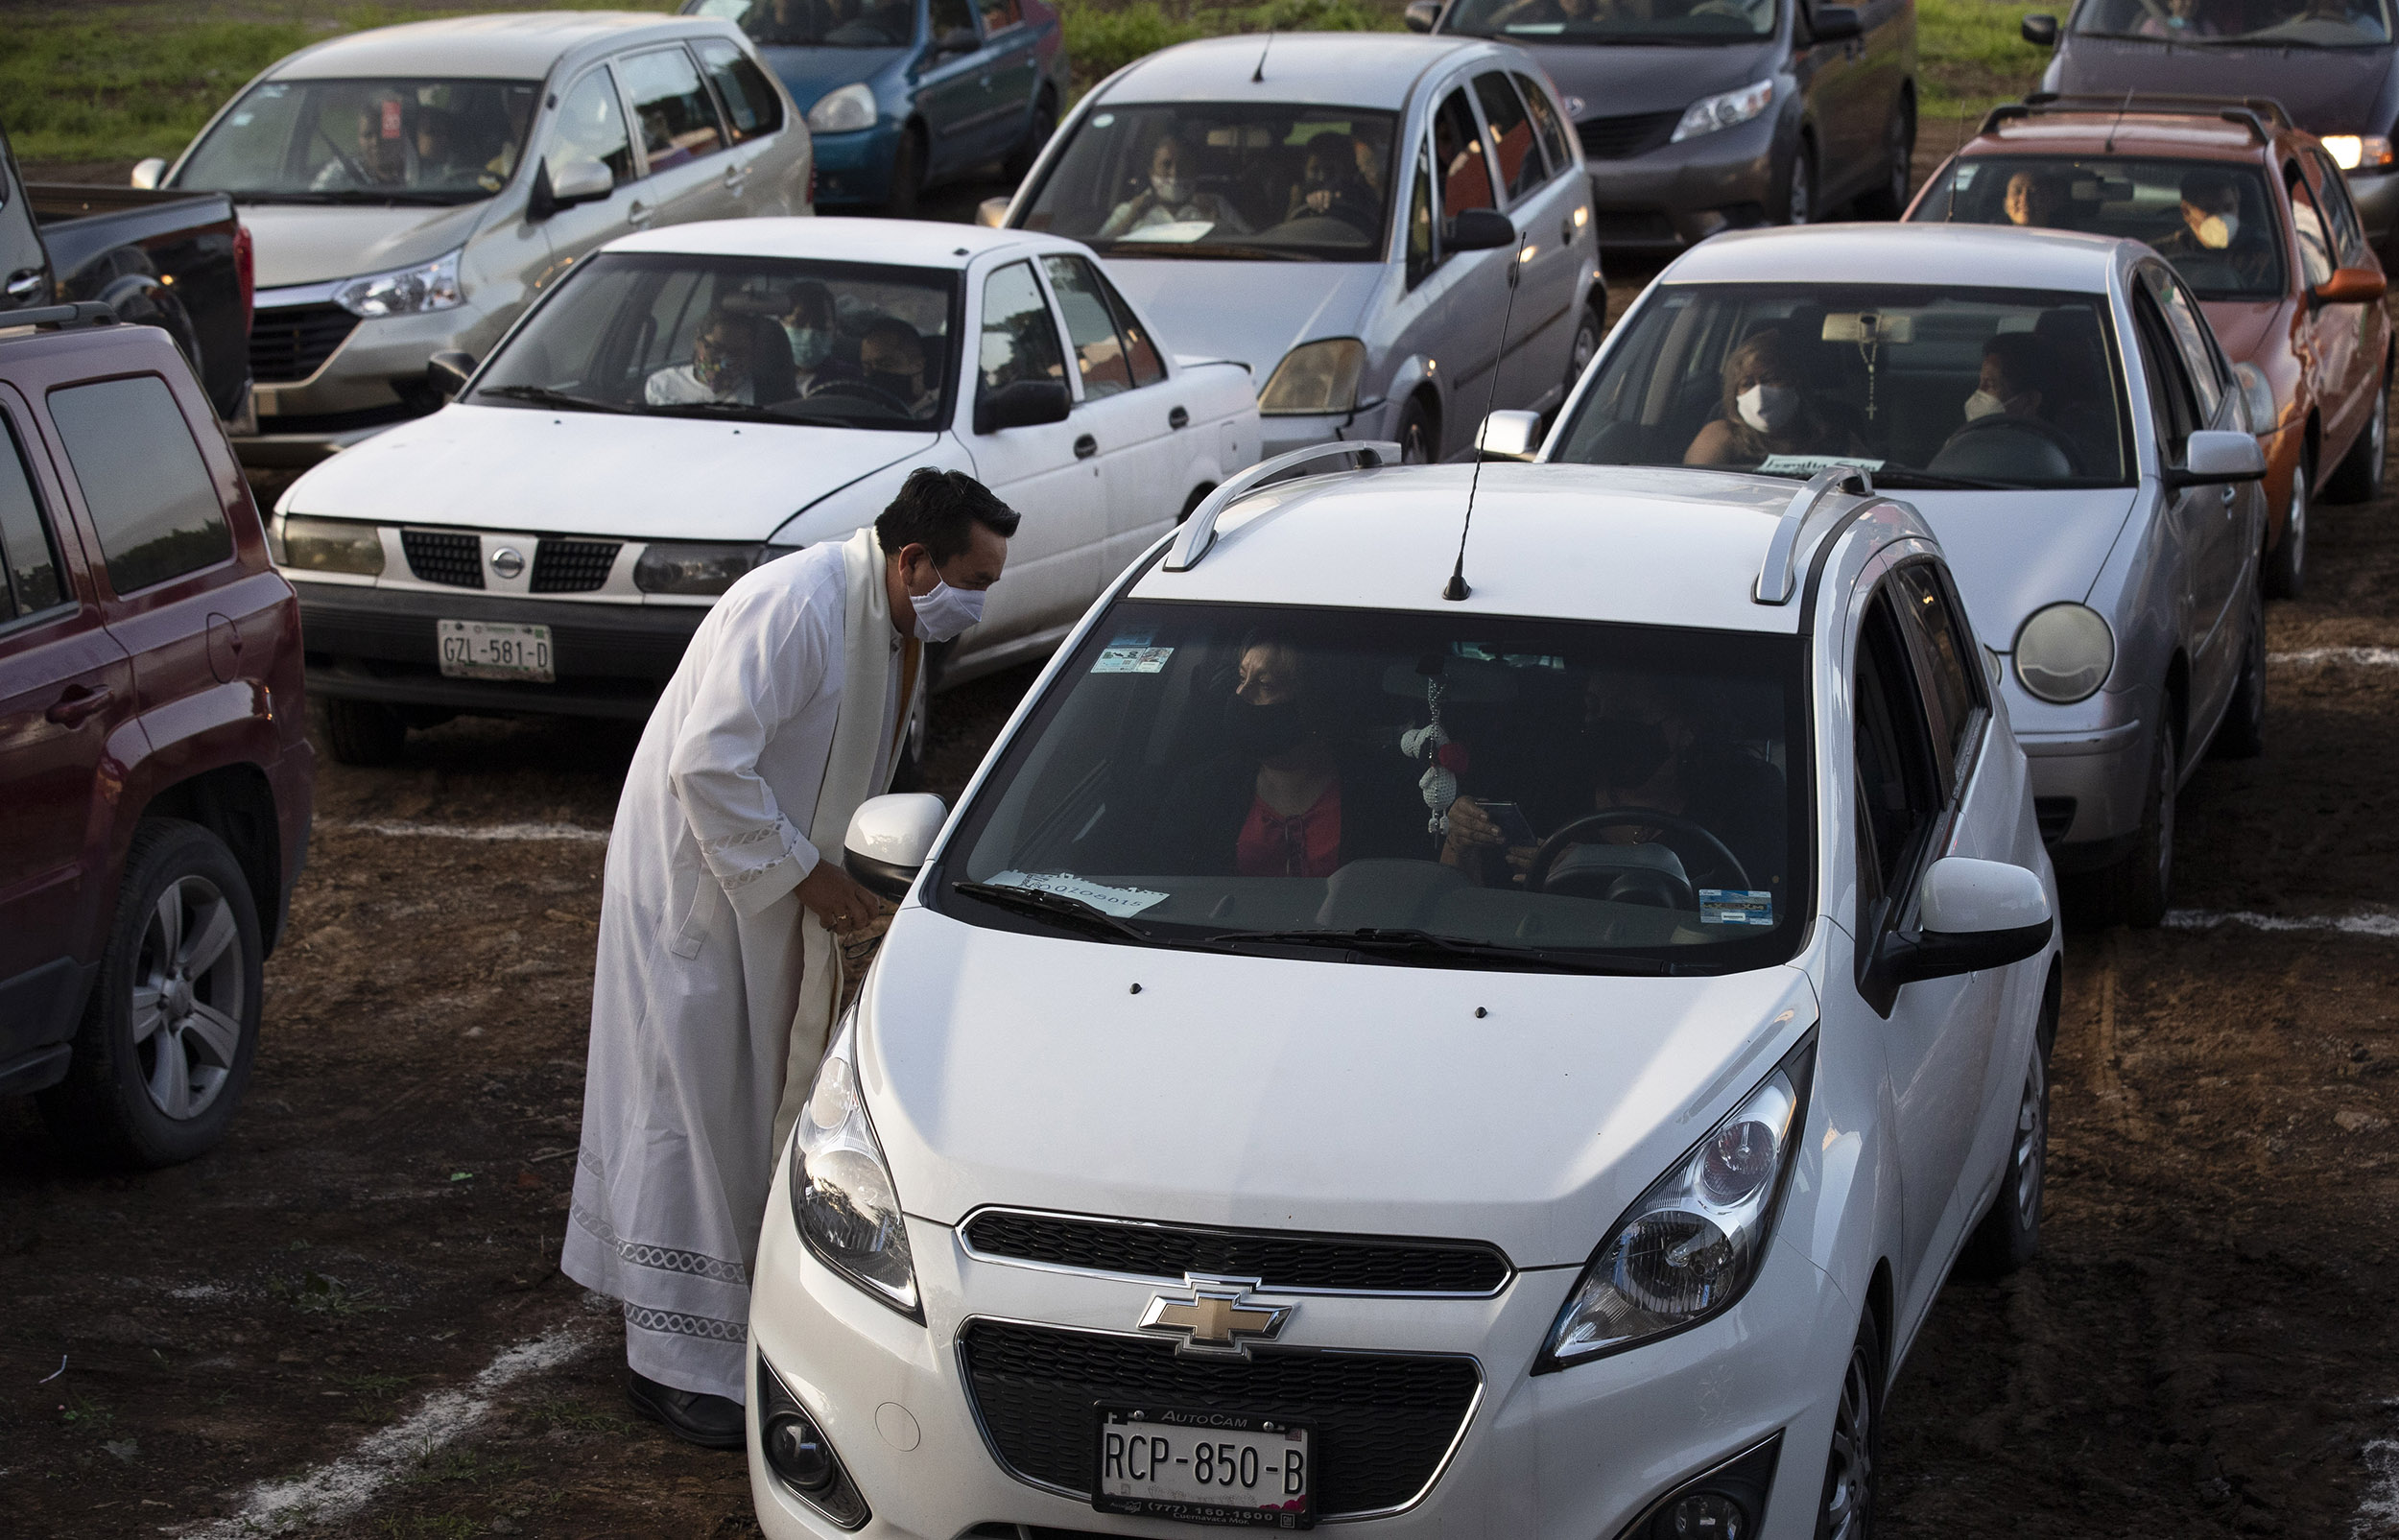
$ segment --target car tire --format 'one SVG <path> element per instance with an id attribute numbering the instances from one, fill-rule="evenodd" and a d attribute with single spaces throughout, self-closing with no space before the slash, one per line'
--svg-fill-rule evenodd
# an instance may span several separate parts
<path id="1" fill-rule="evenodd" d="M 1859 198 L 1859 213 L 1867 220 L 1897 220 L 1907 207 L 1911 189 L 1912 154 L 1915 131 L 1912 107 L 1904 94 L 1894 105 L 1884 134 L 1886 163 L 1884 183 Z"/>
<path id="2" fill-rule="evenodd" d="M 2231 760 L 2250 759 L 2262 756 L 2265 746 L 2266 655 L 2263 599 L 2253 587 L 2248 618 L 2249 628 L 2239 676 L 2223 719 L 2210 748 L 2215 757 Z"/>
<path id="3" fill-rule="evenodd" d="M 1803 137 L 1797 141 L 1787 176 L 1777 223 L 1787 225 L 1805 225 L 1814 218 L 1817 184 L 1815 154 L 1808 140 Z"/>
<path id="4" fill-rule="evenodd" d="M 922 130 L 913 125 L 904 130 L 895 150 L 887 195 L 878 210 L 883 216 L 892 218 L 913 218 L 916 211 L 923 184 L 926 152 Z"/>
<path id="5" fill-rule="evenodd" d="M 188 820 L 144 819 L 135 830 L 120 885 L 117 908 L 63 1080 L 39 1096 L 40 1109 L 55 1137 L 80 1159 L 114 1168 L 157 1168 L 193 1159 L 221 1141 L 249 1078 L 256 1045 L 262 981 L 262 937 L 253 896 L 238 861 L 213 832 Z"/>
<path id="6" fill-rule="evenodd" d="M 1045 88 L 1036 100 L 1025 138 L 1004 162 L 1004 174 L 1011 185 L 1020 184 L 1057 129 L 1057 114 L 1055 97 Z"/>
<path id="7" fill-rule="evenodd" d="M 2277 598 L 2297 599 L 2304 593 L 2313 480 L 2307 459 L 2303 456 L 2292 471 L 2290 507 L 2281 540 L 2266 555 L 2265 579 L 2268 589 Z"/>
<path id="8" fill-rule="evenodd" d="M 2044 1192 L 2049 1092 L 2047 1059 L 2055 1026 L 2055 1004 L 2047 1001 L 2021 1088 L 2016 1126 L 2011 1136 L 2008 1162 L 1997 1196 L 1960 1252 L 1956 1270 L 1972 1279 L 1994 1280 L 2016 1273 L 2038 1253 Z"/>
<path id="9" fill-rule="evenodd" d="M 1817 1540 L 1870 1540 L 1876 1517 L 1884 1398 L 1884 1353 L 1877 1317 L 1871 1305 L 1864 1315 L 1843 1371 L 1828 1452 L 1825 1476 L 1815 1532 Z"/>
<path id="10" fill-rule="evenodd" d="M 404 751 L 408 728 L 405 719 L 395 708 L 377 702 L 337 698 L 326 700 L 327 741 L 334 759 L 341 764 L 365 767 L 381 766 L 395 762 Z"/>
<path id="11" fill-rule="evenodd" d="M 2107 904 L 2115 920 L 2136 929 L 2156 928 L 2166 915 L 2173 871 L 2173 846 L 2178 794 L 2178 744 L 2171 723 L 2161 720 L 2153 740 L 2141 818 L 2130 848 L 2109 873 Z"/>
<path id="12" fill-rule="evenodd" d="M 2369 421 L 2339 466 L 2323 485 L 2324 500 L 2347 504 L 2371 501 L 2383 495 L 2387 451 L 2388 404 L 2391 377 L 2387 368 L 2381 379 Z"/>
<path id="13" fill-rule="evenodd" d="M 1419 394 L 1411 397 L 1403 408 L 1393 432 L 1393 438 L 1402 448 L 1402 463 L 1432 463 L 1439 458 L 1437 428 L 1433 413 Z"/>
<path id="14" fill-rule="evenodd" d="M 1604 333 L 1603 296 L 1595 296 L 1595 302 L 1585 306 L 1580 316 L 1570 348 L 1570 357 L 1563 384 L 1569 395 L 1598 351 Z"/>

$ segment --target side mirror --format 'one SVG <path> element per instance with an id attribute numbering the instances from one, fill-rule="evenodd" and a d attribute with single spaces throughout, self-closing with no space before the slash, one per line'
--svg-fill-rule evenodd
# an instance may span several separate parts
<path id="1" fill-rule="evenodd" d="M 2055 48 L 2057 38 L 2057 18 L 2053 14 L 2030 13 L 2020 19 L 2020 34 L 2024 40 L 2038 47 Z"/>
<path id="2" fill-rule="evenodd" d="M 1006 216 L 1012 200 L 1011 195 L 994 196 L 982 201 L 977 207 L 976 224 L 984 227 L 998 228 L 1003 227 Z"/>
<path id="3" fill-rule="evenodd" d="M 2169 488 L 2179 489 L 2195 486 L 2259 481 L 2266 475 L 2266 461 L 2255 438 L 2247 432 L 2219 430 L 2194 431 L 2188 438 L 2181 466 L 2166 466 L 2162 478 Z"/>
<path id="4" fill-rule="evenodd" d="M 614 190 L 614 176 L 604 163 L 595 159 L 576 159 L 560 163 L 554 176 L 546 163 L 538 167 L 528 212 L 534 219 L 545 219 L 563 208 L 606 198 Z"/>
<path id="5" fill-rule="evenodd" d="M 977 395 L 973 427 L 976 435 L 986 435 L 1009 428 L 1040 425 L 1066 420 L 1072 411 L 1072 400 L 1067 386 L 1061 382 L 1019 380 Z"/>
<path id="6" fill-rule="evenodd" d="M 2245 405 L 2250 431 L 2263 435 L 2273 430 L 2278 421 L 2278 407 L 2270 385 L 2254 364 L 2244 362 L 2233 366 Z"/>
<path id="7" fill-rule="evenodd" d="M 434 393 L 444 401 L 455 400 L 464 389 L 476 367 L 474 356 L 462 351 L 444 350 L 431 354 L 426 367 L 427 381 Z"/>
<path id="8" fill-rule="evenodd" d="M 1811 40 L 1817 42 L 1837 42 L 1858 37 L 1863 30 L 1859 14 L 1854 8 L 1846 6 L 1816 6 L 1809 15 L 1809 30 Z"/>
<path id="9" fill-rule="evenodd" d="M 1476 446 L 1483 460 L 1531 462 L 1537 456 L 1541 441 L 1539 413 L 1519 410 L 1503 410 L 1488 413 L 1478 431 Z"/>
<path id="10" fill-rule="evenodd" d="M 905 898 L 947 818 L 947 810 L 938 795 L 919 793 L 887 794 L 868 799 L 855 811 L 844 835 L 843 866 L 851 877 L 870 890 L 896 904 Z"/>
<path id="11" fill-rule="evenodd" d="M 1407 30 L 1421 34 L 1432 33 L 1439 20 L 1444 0 L 1411 0 L 1405 9 L 1403 20 Z"/>
<path id="12" fill-rule="evenodd" d="M 2369 268 L 2344 267 L 2335 271 L 2326 281 L 2313 291 L 2312 299 L 2318 304 L 2368 303 L 2382 300 L 2388 285 L 2383 272 Z"/>
<path id="13" fill-rule="evenodd" d="M 169 167 L 169 163 L 165 158 L 153 156 L 139 160 L 131 171 L 130 185 L 135 189 L 154 190 L 158 187 Z"/>
<path id="14" fill-rule="evenodd" d="M 1949 856 L 1935 862 L 1926 873 L 1919 908 L 1920 930 L 1913 936 L 1892 936 L 1886 940 L 1882 959 L 1891 985 L 2005 966 L 2033 956 L 2048 944 L 2055 923 L 2046 890 L 2035 873 L 2011 864 Z"/>
<path id="15" fill-rule="evenodd" d="M 981 45 L 980 40 L 972 29 L 961 27 L 951 29 L 938 36 L 933 44 L 933 53 L 938 57 L 975 52 Z"/>
<path id="16" fill-rule="evenodd" d="M 1471 251 L 1514 246 L 1517 239 L 1516 229 L 1507 216 L 1493 209 L 1467 209 L 1460 212 L 1447 222 L 1443 231 L 1443 247 L 1450 251 Z"/>

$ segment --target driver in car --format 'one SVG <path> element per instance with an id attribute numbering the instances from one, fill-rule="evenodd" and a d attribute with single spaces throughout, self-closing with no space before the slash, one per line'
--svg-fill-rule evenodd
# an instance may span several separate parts
<path id="1" fill-rule="evenodd" d="M 753 404 L 753 332 L 749 318 L 719 307 L 709 311 L 694 342 L 692 361 L 686 365 L 669 366 L 651 373 L 645 384 L 645 400 L 649 405 Z"/>
<path id="2" fill-rule="evenodd" d="M 1236 210 L 1217 194 L 1199 191 L 1190 171 L 1190 155 L 1178 139 L 1171 135 L 1160 139 L 1152 152 L 1149 185 L 1133 197 L 1117 204 L 1097 233 L 1097 240 L 1116 239 L 1144 228 L 1172 224 L 1202 223 L 1213 226 L 1212 233 L 1247 234 L 1250 229 Z"/>
<path id="3" fill-rule="evenodd" d="M 415 169 L 414 141 L 409 130 L 410 105 L 399 93 L 386 91 L 367 99 L 358 109 L 354 155 L 336 154 L 312 178 L 311 190 L 333 191 L 358 187 L 402 187 L 411 185 Z"/>
<path id="4" fill-rule="evenodd" d="M 938 380 L 928 380 L 928 359 L 923 340 L 912 325 L 887 315 L 871 322 L 861 337 L 860 355 L 863 378 L 842 377 L 821 378 L 809 391 L 812 396 L 825 391 L 865 391 L 898 407 L 913 416 L 922 416 L 934 408 L 938 395 Z"/>
<path id="5" fill-rule="evenodd" d="M 1964 422 L 1953 432 L 1930 464 L 1937 466 L 1951 451 L 1993 430 L 2015 428 L 2055 444 L 2068 458 L 2071 474 L 2080 474 L 2082 455 L 2068 434 L 2050 419 L 2053 409 L 2063 400 L 2055 359 L 2048 344 L 2030 332 L 2002 332 L 1985 341 L 1976 389 L 1963 402 Z"/>
<path id="6" fill-rule="evenodd" d="M 1838 457 L 1863 455 L 1865 447 L 1854 433 L 1834 424 L 1809 401 L 1804 370 L 1781 331 L 1770 327 L 1753 333 L 1724 358 L 1720 415 L 1700 429 L 1684 455 L 1686 464 L 1755 467 L 1773 455 Z"/>
<path id="7" fill-rule="evenodd" d="M 1284 216 L 1285 222 L 1310 217 L 1335 217 L 1370 235 L 1380 225 L 1380 199 L 1359 171 L 1361 157 L 1358 147 L 1348 134 L 1338 131 L 1318 133 L 1308 141 L 1300 180 L 1291 188 Z"/>

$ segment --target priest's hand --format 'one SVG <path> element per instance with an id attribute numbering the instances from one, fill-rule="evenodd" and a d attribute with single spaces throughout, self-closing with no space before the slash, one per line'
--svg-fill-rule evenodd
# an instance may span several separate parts
<path id="1" fill-rule="evenodd" d="M 794 889 L 803 905 L 836 935 L 846 935 L 872 923 L 884 910 L 882 900 L 850 878 L 834 860 L 820 859 Z"/>

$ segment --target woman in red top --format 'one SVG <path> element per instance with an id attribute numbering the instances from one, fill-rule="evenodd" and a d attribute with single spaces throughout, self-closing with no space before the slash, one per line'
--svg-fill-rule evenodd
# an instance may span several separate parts
<path id="1" fill-rule="evenodd" d="M 1228 735 L 1236 751 L 1258 756 L 1253 796 L 1235 843 L 1235 870 L 1242 876 L 1328 877 L 1340 865 L 1342 808 L 1339 768 L 1329 745 L 1308 727 L 1301 699 L 1300 653 L 1287 643 L 1257 642 L 1245 649 L 1239 666 L 1234 700 L 1227 710 Z"/>

